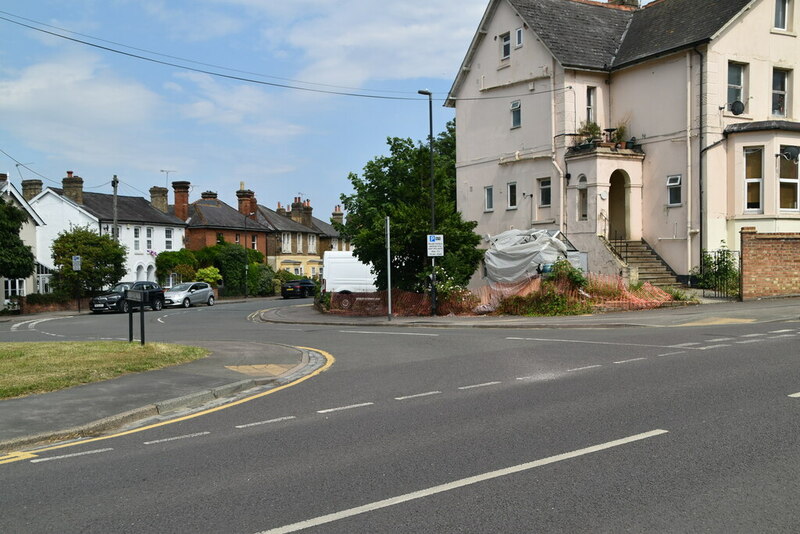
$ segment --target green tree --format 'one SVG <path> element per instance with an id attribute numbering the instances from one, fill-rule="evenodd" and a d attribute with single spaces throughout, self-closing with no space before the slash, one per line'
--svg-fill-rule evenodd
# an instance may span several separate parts
<path id="1" fill-rule="evenodd" d="M 199 263 L 193 252 L 187 249 L 183 249 L 175 251 L 165 251 L 158 254 L 155 260 L 157 277 L 160 283 L 164 284 L 171 273 L 176 272 L 182 275 L 191 272 L 193 276 L 199 265 Z M 183 267 L 178 269 L 179 265 Z"/>
<path id="2" fill-rule="evenodd" d="M 117 283 L 125 274 L 126 247 L 115 240 L 109 235 L 100 235 L 88 227 L 78 226 L 59 233 L 52 246 L 52 255 L 56 269 L 52 282 L 55 289 L 71 296 L 81 296 L 98 291 L 102 288 Z M 73 271 L 72 256 L 81 256 L 81 271 Z"/>
<path id="3" fill-rule="evenodd" d="M 31 248 L 23 243 L 19 235 L 23 224 L 27 219 L 26 213 L 15 206 L 0 199 L 0 277 L 15 279 L 29 277 L 35 270 L 35 258 Z"/>
<path id="4" fill-rule="evenodd" d="M 407 290 L 418 290 L 431 271 L 431 263 L 427 255 L 426 236 L 431 230 L 430 177 L 430 155 L 428 143 L 415 143 L 410 139 L 388 138 L 390 156 L 377 156 L 366 164 L 361 177 L 353 173 L 348 176 L 355 192 L 351 195 L 342 195 L 341 199 L 348 214 L 346 223 L 339 226 L 340 232 L 353 243 L 355 256 L 361 261 L 371 263 L 377 276 L 378 289 L 387 289 L 386 265 L 385 216 L 391 217 L 392 283 L 394 287 Z M 473 232 L 477 222 L 463 220 L 455 205 L 455 123 L 451 121 L 444 132 L 440 133 L 434 141 L 435 210 L 436 234 L 444 234 L 445 256 L 437 259 L 437 278 L 441 267 L 455 284 L 465 285 L 478 266 L 483 253 L 477 248 L 481 237 Z"/>

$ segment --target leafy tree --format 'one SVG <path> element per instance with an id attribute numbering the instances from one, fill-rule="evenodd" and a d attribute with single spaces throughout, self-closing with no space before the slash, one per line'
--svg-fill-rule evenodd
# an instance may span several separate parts
<path id="1" fill-rule="evenodd" d="M 196 273 L 197 280 L 209 283 L 212 287 L 216 287 L 219 282 L 223 279 L 219 271 L 216 267 L 211 266 L 199 269 Z"/>
<path id="2" fill-rule="evenodd" d="M 157 278 L 163 284 L 171 273 L 178 272 L 183 276 L 188 273 L 192 273 L 186 280 L 190 280 L 193 276 L 199 265 L 198 261 L 193 252 L 185 249 L 174 251 L 165 251 L 158 254 L 155 260 Z"/>
<path id="3" fill-rule="evenodd" d="M 88 227 L 77 226 L 67 231 L 59 233 L 52 246 L 52 255 L 56 270 L 51 281 L 56 290 L 77 296 L 98 291 L 102 288 L 117 283 L 126 273 L 125 263 L 126 255 L 126 247 L 115 240 L 109 235 L 100 235 Z M 81 271 L 72 270 L 72 257 L 76 255 L 81 256 Z"/>
<path id="4" fill-rule="evenodd" d="M 35 270 L 35 258 L 31 248 L 23 243 L 19 236 L 21 228 L 27 218 L 26 213 L 15 206 L 0 199 L 0 277 L 15 279 L 29 277 Z"/>
<path id="5" fill-rule="evenodd" d="M 355 192 L 351 195 L 342 195 L 341 200 L 348 213 L 347 222 L 339 227 L 340 232 L 353 243 L 355 257 L 363 262 L 372 264 L 376 274 L 378 289 L 387 288 L 385 229 L 385 217 L 390 216 L 391 228 L 392 281 L 394 287 L 407 290 L 418 290 L 431 272 L 431 262 L 427 255 L 426 235 L 431 233 L 430 176 L 430 155 L 428 143 L 414 143 L 411 139 L 389 138 L 387 142 L 390 152 L 390 156 L 378 156 L 366 164 L 361 177 L 353 173 L 348 176 Z M 434 141 L 435 210 L 436 234 L 444 234 L 445 256 L 437 259 L 437 278 L 441 267 L 456 284 L 465 285 L 476 269 L 483 253 L 477 248 L 481 237 L 473 232 L 477 222 L 463 220 L 455 205 L 455 123 L 451 121 L 444 132 L 440 133 Z"/>

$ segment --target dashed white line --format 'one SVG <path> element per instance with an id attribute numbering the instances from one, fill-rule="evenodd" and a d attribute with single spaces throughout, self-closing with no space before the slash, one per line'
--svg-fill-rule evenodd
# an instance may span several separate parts
<path id="1" fill-rule="evenodd" d="M 699 347 L 699 350 L 710 350 L 710 349 L 727 347 L 731 346 L 728 344 L 713 344 L 715 345 L 711 345 L 703 347 Z"/>
<path id="2" fill-rule="evenodd" d="M 592 341 L 568 339 L 539 338 L 509 337 L 505 337 L 506 340 L 517 340 L 542 342 L 565 343 L 617 346 L 634 347 L 659 348 L 665 348 L 680 347 L 685 345 L 657 345 L 649 344 L 627 343 L 596 341 Z"/>
<path id="3" fill-rule="evenodd" d="M 712 343 L 727 341 L 729 341 L 733 340 L 733 338 L 727 337 L 723 337 L 719 338 L 716 338 L 707 340 L 707 342 Z"/>
<path id="4" fill-rule="evenodd" d="M 800 393 L 794 393 L 787 396 L 794 398 L 800 398 Z"/>
<path id="5" fill-rule="evenodd" d="M 783 329 L 779 330 L 771 331 L 768 333 L 777 334 L 790 332 L 794 332 L 794 330 L 790 329 Z"/>
<path id="6" fill-rule="evenodd" d="M 269 424 L 291 420 L 296 419 L 296 416 L 285 416 L 287 417 L 282 417 L 264 421 L 255 422 L 247 424 L 240 425 L 236 425 L 235 428 L 239 429 L 257 426 L 262 425 Z"/>
<path id="7" fill-rule="evenodd" d="M 112 448 L 106 448 L 100 449 L 87 451 L 78 453 L 69 454 L 57 456 L 52 457 L 40 458 L 30 460 L 31 463 L 36 463 L 49 461 L 69 458 L 100 453 L 106 452 L 115 450 Z"/>
<path id="8" fill-rule="evenodd" d="M 161 443 L 190 438 L 197 437 L 210 434 L 210 432 L 202 432 L 185 435 L 177 436 L 163 439 L 144 442 L 145 445 L 148 445 Z"/>
<path id="9" fill-rule="evenodd" d="M 317 413 L 322 414 L 352 409 L 369 406 L 373 405 L 375 403 L 369 402 L 365 403 L 351 405 L 321 410 L 318 410 Z"/>
<path id="10" fill-rule="evenodd" d="M 498 381 L 492 381 L 494 382 L 489 382 L 485 383 L 470 385 L 458 387 L 457 389 L 461 390 L 465 390 L 486 387 L 499 384 L 502 382 Z"/>
<path id="11" fill-rule="evenodd" d="M 698 342 L 687 342 L 685 343 L 669 345 L 671 347 L 679 348 L 682 347 L 690 347 L 695 346 L 701 344 Z"/>
<path id="12" fill-rule="evenodd" d="M 661 357 L 676 355 L 681 354 L 686 354 L 686 351 L 673 351 L 675 352 L 671 352 L 659 354 L 656 356 Z"/>
<path id="13" fill-rule="evenodd" d="M 436 486 L 374 502 L 295 523 L 264 531 L 259 534 L 285 534 L 319 526 L 362 514 L 439 494 L 494 479 L 534 469 L 543 466 L 567 460 L 666 434 L 667 430 L 656 429 L 652 431 L 557 455 L 465 478 Z"/>
<path id="14" fill-rule="evenodd" d="M 443 393 L 440 391 L 433 391 L 429 392 L 403 396 L 394 398 L 399 401 L 412 399 L 430 396 L 437 395 Z"/>
<path id="15" fill-rule="evenodd" d="M 362 334 L 375 335 L 398 335 L 415 336 L 438 337 L 439 334 L 424 333 L 404 332 L 395 332 L 373 331 L 361 331 L 343 330 L 339 330 L 340 333 Z"/>
<path id="16" fill-rule="evenodd" d="M 627 359 L 629 360 L 615 361 L 612 363 L 616 364 L 623 364 L 638 361 L 645 360 L 648 358 L 642 357 L 638 357 L 640 358 Z"/>
<path id="17" fill-rule="evenodd" d="M 602 367 L 601 365 L 592 365 L 588 366 L 570 369 L 566 372 L 572 372 L 585 370 Z"/>
<path id="18" fill-rule="evenodd" d="M 755 337 L 761 337 L 766 335 L 767 334 L 759 333 L 753 333 L 749 334 L 746 334 L 739 336 L 744 338 Z"/>
<path id="19" fill-rule="evenodd" d="M 763 341 L 764 340 L 758 339 L 751 339 L 747 340 L 737 341 L 734 343 L 740 344 L 759 343 Z"/>
<path id="20" fill-rule="evenodd" d="M 774 336 L 774 338 L 784 338 L 795 337 L 799 334 L 795 334 L 794 333 L 790 334 L 782 334 Z"/>

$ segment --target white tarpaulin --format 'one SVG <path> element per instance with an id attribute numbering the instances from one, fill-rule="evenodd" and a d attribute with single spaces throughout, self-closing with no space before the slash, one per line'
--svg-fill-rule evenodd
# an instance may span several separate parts
<path id="1" fill-rule="evenodd" d="M 552 264 L 561 259 L 565 259 L 567 255 L 567 246 L 560 240 L 552 236 L 545 230 L 523 230 L 513 229 L 494 236 L 489 236 L 490 247 L 486 252 L 484 258 L 488 277 L 491 282 L 513 282 L 533 276 L 539 273 L 539 266 Z"/>

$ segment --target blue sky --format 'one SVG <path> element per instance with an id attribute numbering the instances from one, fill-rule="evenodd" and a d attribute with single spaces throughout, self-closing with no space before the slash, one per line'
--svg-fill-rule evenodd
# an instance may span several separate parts
<path id="1" fill-rule="evenodd" d="M 327 220 L 342 193 L 351 193 L 348 172 L 360 173 L 366 161 L 386 152 L 386 137 L 394 136 L 425 140 L 428 130 L 428 100 L 416 93 L 423 88 L 434 92 L 434 132 L 441 131 L 454 114 L 442 105 L 488 0 L 405 0 L 396 3 L 367 0 L 19 0 L 2 3 L 0 17 L 125 53 L 230 76 L 304 88 L 404 99 L 366 98 L 319 93 L 236 80 L 138 59 L 57 37 L 0 19 L 3 37 L 0 47 L 0 151 L 0 172 L 7 172 L 14 185 L 27 178 L 41 178 L 46 186 L 58 186 L 68 169 L 83 177 L 86 191 L 111 193 L 111 175 L 118 175 L 122 183 L 120 194 L 149 197 L 148 188 L 181 179 L 192 182 L 191 201 L 209 189 L 234 207 L 240 182 L 255 192 L 259 203 L 274 208 L 299 196 L 310 199 L 316 217 Z"/>

